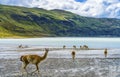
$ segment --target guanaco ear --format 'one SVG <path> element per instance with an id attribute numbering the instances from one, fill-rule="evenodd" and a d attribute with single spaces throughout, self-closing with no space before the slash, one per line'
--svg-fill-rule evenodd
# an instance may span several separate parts
<path id="1" fill-rule="evenodd" d="M 49 49 L 47 48 L 45 48 L 45 51 L 49 51 Z"/>

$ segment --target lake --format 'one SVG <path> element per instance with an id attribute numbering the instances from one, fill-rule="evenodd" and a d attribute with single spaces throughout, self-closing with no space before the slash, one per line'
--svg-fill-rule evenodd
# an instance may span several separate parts
<path id="1" fill-rule="evenodd" d="M 74 45 L 76 45 L 76 47 L 80 47 L 80 45 L 87 45 L 91 48 L 120 48 L 120 38 L 87 38 L 81 37 L 83 38 L 79 37 L 50 37 L 48 38 L 36 38 L 20 39 L 0 39 L 0 47 L 6 47 L 4 48 L 11 46 L 17 46 L 21 44 L 24 45 L 32 46 L 47 47 L 63 47 L 63 45 L 66 45 L 66 47 L 70 47 L 69 48 L 73 46 Z"/>

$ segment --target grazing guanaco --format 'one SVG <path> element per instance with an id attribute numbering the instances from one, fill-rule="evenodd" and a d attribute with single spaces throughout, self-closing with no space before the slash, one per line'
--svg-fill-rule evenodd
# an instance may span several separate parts
<path id="1" fill-rule="evenodd" d="M 73 48 L 76 49 L 76 47 L 77 46 L 73 45 Z"/>
<path id="2" fill-rule="evenodd" d="M 65 47 L 67 46 L 63 45 L 63 49 L 67 48 Z"/>
<path id="3" fill-rule="evenodd" d="M 75 51 L 72 51 L 71 56 L 72 54 L 73 63 L 75 59 L 75 53 L 76 55 Z"/>
<path id="4" fill-rule="evenodd" d="M 19 48 L 28 48 L 28 45 L 23 46 L 22 44 L 17 47 Z"/>
<path id="5" fill-rule="evenodd" d="M 22 44 L 17 47 L 19 48 L 23 48 Z"/>
<path id="6" fill-rule="evenodd" d="M 36 66 L 36 70 L 31 73 L 33 73 L 37 71 L 38 71 L 39 74 L 39 67 L 38 66 L 40 62 L 46 59 L 47 55 L 49 50 L 47 49 L 45 49 L 45 54 L 43 56 L 35 55 L 22 55 L 20 58 L 20 59 L 23 63 L 22 68 L 28 73 L 26 69 L 26 66 L 30 63 L 35 65 Z"/>
<path id="7" fill-rule="evenodd" d="M 84 50 L 89 49 L 87 45 L 83 45 L 83 49 L 86 49 Z"/>
<path id="8" fill-rule="evenodd" d="M 80 49 L 83 49 L 82 45 L 81 47 L 80 45 Z"/>
<path id="9" fill-rule="evenodd" d="M 108 52 L 106 48 L 104 51 L 105 58 L 106 57 L 107 57 Z"/>

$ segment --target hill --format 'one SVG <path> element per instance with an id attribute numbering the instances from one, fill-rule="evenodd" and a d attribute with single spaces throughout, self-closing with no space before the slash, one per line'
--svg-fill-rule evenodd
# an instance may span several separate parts
<path id="1" fill-rule="evenodd" d="M 31 8 L 12 6 L 0 5 L 0 36 L 1 38 L 8 37 L 50 37 L 52 36 L 57 37 L 55 36 L 64 37 L 70 37 L 68 36 L 77 37 L 119 37 L 120 35 L 120 19 L 101 18 L 93 18 L 80 16 L 67 11 L 59 10 L 58 9 L 52 10 L 47 10 L 40 8 Z"/>

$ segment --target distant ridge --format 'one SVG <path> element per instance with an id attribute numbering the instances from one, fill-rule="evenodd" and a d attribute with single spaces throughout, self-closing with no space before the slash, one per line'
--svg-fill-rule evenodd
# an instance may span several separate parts
<path id="1" fill-rule="evenodd" d="M 9 37 L 46 37 L 120 37 L 120 19 L 101 18 L 95 18 L 79 16 L 79 15 L 67 11 L 55 9 L 53 10 L 47 10 L 40 8 L 28 8 L 24 7 L 12 6 L 0 5 L 0 38 Z"/>

